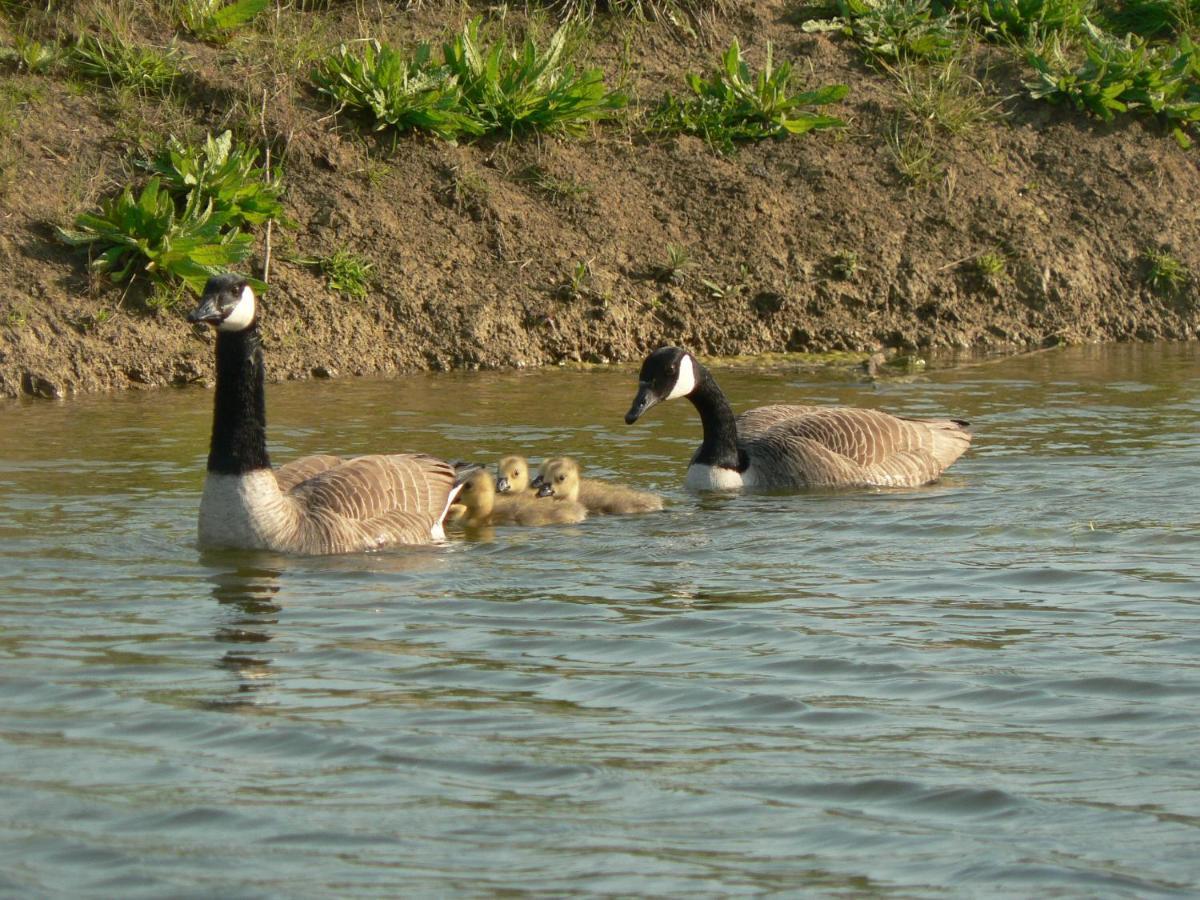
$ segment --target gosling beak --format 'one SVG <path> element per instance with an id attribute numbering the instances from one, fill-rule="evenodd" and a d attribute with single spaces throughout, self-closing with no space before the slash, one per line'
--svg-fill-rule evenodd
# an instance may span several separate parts
<path id="1" fill-rule="evenodd" d="M 501 475 L 496 481 L 496 490 L 500 493 L 508 493 L 510 490 L 510 483 L 507 477 Z"/>
<path id="2" fill-rule="evenodd" d="M 531 482 L 530 486 L 533 488 L 541 488 L 545 482 L 543 477 L 540 472 Z"/>
<path id="3" fill-rule="evenodd" d="M 538 487 L 537 496 L 541 497 L 553 496 L 554 491 L 553 487 L 550 483 L 544 482 Z"/>
<path id="4" fill-rule="evenodd" d="M 631 406 L 625 417 L 626 424 L 633 424 L 650 408 L 660 402 L 660 399 L 655 393 L 650 385 L 643 382 L 639 384 L 639 389 Z"/>
<path id="5" fill-rule="evenodd" d="M 213 325 L 218 325 L 226 318 L 219 305 L 218 295 L 214 293 L 202 296 L 199 305 L 188 314 L 187 319 L 190 323 L 207 323 Z"/>

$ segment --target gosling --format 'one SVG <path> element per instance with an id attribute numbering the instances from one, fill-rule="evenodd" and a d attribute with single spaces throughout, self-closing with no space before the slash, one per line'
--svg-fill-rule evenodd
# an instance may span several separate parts
<path id="1" fill-rule="evenodd" d="M 497 464 L 496 492 L 504 495 L 537 497 L 537 489 L 531 486 L 530 479 L 529 464 L 525 457 L 518 455 L 509 455 L 501 458 Z"/>
<path id="2" fill-rule="evenodd" d="M 606 515 L 621 515 L 642 513 L 662 510 L 664 505 L 662 497 L 652 493 L 639 491 L 620 485 L 581 477 L 578 464 L 568 456 L 548 460 L 541 466 L 539 496 L 551 496 L 560 501 L 569 501 L 581 503 L 589 512 Z"/>
<path id="3" fill-rule="evenodd" d="M 561 502 L 548 502 L 535 496 L 497 495 L 495 481 L 487 469 L 477 469 L 465 477 L 455 505 L 464 508 L 456 521 L 468 528 L 509 524 L 531 526 L 558 524 L 575 524 L 587 518 L 587 509 L 577 501 Z"/>

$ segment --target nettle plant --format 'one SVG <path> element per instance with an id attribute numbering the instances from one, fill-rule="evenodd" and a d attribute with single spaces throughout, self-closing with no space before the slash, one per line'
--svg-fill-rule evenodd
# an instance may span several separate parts
<path id="1" fill-rule="evenodd" d="M 790 93 L 791 65 L 785 62 L 775 67 L 769 43 L 763 70 L 754 75 L 742 57 L 739 42 L 735 39 L 722 57 L 720 67 L 707 79 L 694 74 L 686 76 L 692 95 L 679 98 L 668 93 L 651 116 L 650 128 L 660 133 L 688 133 L 700 136 L 721 153 L 732 152 L 737 142 L 800 134 L 813 130 L 844 127 L 842 119 L 811 111 L 816 107 L 828 105 L 843 99 L 849 90 L 846 85 L 834 84 L 814 91 Z"/>
<path id="2" fill-rule="evenodd" d="M 76 216 L 73 229 L 58 229 L 58 236 L 69 245 L 89 249 L 92 269 L 122 283 L 142 273 L 158 283 L 181 282 L 198 294 L 209 276 L 233 267 L 247 258 L 253 247 L 253 228 L 271 219 L 283 220 L 280 181 L 268 178 L 256 164 L 258 150 L 235 144 L 229 131 L 216 138 L 208 137 L 202 147 L 189 147 L 172 138 L 164 149 L 142 166 L 154 174 L 138 194 L 128 185 L 116 196 L 101 202 L 99 210 Z"/>

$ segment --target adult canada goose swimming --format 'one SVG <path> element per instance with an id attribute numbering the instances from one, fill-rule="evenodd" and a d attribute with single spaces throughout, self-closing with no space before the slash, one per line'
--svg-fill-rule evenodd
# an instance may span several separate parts
<path id="1" fill-rule="evenodd" d="M 957 420 L 926 420 L 902 418 L 874 410 L 843 407 L 772 405 L 750 410 L 735 418 L 727 399 L 707 369 L 685 350 L 666 346 L 648 355 L 640 371 L 638 391 L 625 420 L 630 425 L 658 402 L 686 396 L 700 413 L 704 439 L 690 462 L 685 483 L 689 488 L 715 490 L 798 488 L 809 486 L 916 486 L 934 482 L 968 447 L 973 436 L 965 429 L 968 423 Z"/>
<path id="2" fill-rule="evenodd" d="M 506 494 L 521 495 L 525 494 L 536 495 L 536 489 L 531 488 L 528 460 L 524 457 L 517 455 L 509 455 L 501 458 L 497 465 L 497 476 L 495 484 L 497 493 Z"/>
<path id="3" fill-rule="evenodd" d="M 546 460 L 542 465 L 537 481 L 539 496 L 551 496 L 559 500 L 565 499 L 579 502 L 591 513 L 606 515 L 622 515 L 663 510 L 663 499 L 658 495 L 595 479 L 582 478 L 578 464 L 573 458 L 559 457 Z"/>
<path id="4" fill-rule="evenodd" d="M 301 554 L 328 554 L 370 550 L 396 544 L 422 544 L 443 537 L 442 521 L 457 489 L 452 465 L 424 454 L 376 455 L 347 459 L 329 455 L 307 456 L 273 471 L 267 453 L 265 429 L 264 370 L 255 294 L 244 278 L 229 274 L 210 277 L 197 308 L 188 315 L 189 322 L 211 324 L 216 332 L 216 383 L 212 437 L 199 518 L 199 544 L 205 548 L 260 549 Z"/>
<path id="5" fill-rule="evenodd" d="M 558 503 L 526 494 L 497 495 L 495 482 L 488 470 L 480 468 L 464 477 L 456 505 L 464 507 L 464 512 L 459 521 L 468 528 L 501 524 L 531 525 L 570 524 L 581 522 L 587 517 L 587 509 L 577 502 Z"/>

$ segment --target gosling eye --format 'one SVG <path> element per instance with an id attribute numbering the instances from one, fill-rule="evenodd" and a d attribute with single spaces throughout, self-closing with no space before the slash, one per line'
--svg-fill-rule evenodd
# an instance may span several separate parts
<path id="1" fill-rule="evenodd" d="M 556 481 L 561 482 L 565 480 L 565 476 L 561 475 L 556 478 Z"/>

